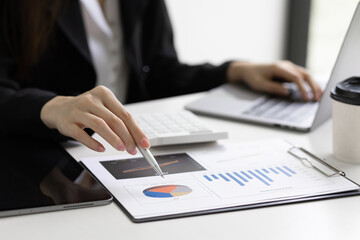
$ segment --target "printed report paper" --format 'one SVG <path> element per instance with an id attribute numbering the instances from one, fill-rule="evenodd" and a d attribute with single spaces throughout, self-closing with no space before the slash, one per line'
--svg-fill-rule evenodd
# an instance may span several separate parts
<path id="1" fill-rule="evenodd" d="M 223 208 L 301 198 L 348 191 L 359 189 L 359 186 L 340 175 L 329 177 L 307 165 L 286 151 L 293 146 L 285 141 L 278 139 L 273 139 L 254 142 L 220 145 L 209 147 L 192 148 L 190 152 L 178 152 L 155 156 L 165 175 L 164 179 L 158 176 L 144 158 L 138 156 L 122 155 L 112 159 L 94 158 L 81 159 L 87 168 L 97 177 L 134 219 L 143 219 L 180 214 L 219 209 Z"/>

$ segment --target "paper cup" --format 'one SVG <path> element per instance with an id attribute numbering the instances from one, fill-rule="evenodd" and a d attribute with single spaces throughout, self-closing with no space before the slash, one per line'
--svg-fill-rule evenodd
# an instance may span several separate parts
<path id="1" fill-rule="evenodd" d="M 342 161 L 360 164 L 360 77 L 353 77 L 340 82 L 339 82 L 331 92 L 332 104 L 333 137 L 333 153 L 336 158 Z"/>

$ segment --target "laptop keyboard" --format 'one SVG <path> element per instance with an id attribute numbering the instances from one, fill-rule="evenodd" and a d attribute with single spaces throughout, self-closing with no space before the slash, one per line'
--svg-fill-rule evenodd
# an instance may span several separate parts
<path id="1" fill-rule="evenodd" d="M 318 104 L 317 102 L 308 102 L 277 98 L 273 97 L 264 97 L 254 105 L 242 113 L 250 116 L 254 116 L 263 118 L 270 119 L 285 121 L 289 121 L 297 123 L 301 123 L 309 117 L 314 115 L 316 111 Z"/>

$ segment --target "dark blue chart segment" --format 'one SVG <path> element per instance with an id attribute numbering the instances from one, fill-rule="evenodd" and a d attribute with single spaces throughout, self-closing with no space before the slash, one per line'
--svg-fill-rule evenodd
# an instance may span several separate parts
<path id="1" fill-rule="evenodd" d="M 218 173 L 204 174 L 203 177 L 207 182 L 216 183 L 222 182 L 223 183 L 235 183 L 242 187 L 249 183 L 256 181 L 260 182 L 267 186 L 271 186 L 275 182 L 278 177 L 282 176 L 288 177 L 292 177 L 298 173 L 288 166 L 284 165 L 282 166 L 277 166 L 266 168 L 253 169 L 245 170 L 232 171 L 222 173 Z"/>
<path id="2" fill-rule="evenodd" d="M 149 191 L 145 191 L 144 194 L 149 197 L 160 198 L 169 198 L 173 197 L 170 193 L 154 192 Z"/>

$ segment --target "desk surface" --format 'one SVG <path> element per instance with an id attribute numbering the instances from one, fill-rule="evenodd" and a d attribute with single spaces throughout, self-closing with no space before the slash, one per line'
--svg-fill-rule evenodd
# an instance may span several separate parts
<path id="1" fill-rule="evenodd" d="M 223 213 L 137 224 L 132 222 L 115 203 L 105 206 L 5 218 L 0 219 L 0 239 L 142 239 L 157 239 L 165 237 L 169 239 L 219 239 L 233 237 L 247 239 L 360 239 L 359 227 L 360 223 L 360 196 L 287 205 L 273 207 Z M 356 182 L 360 182 L 360 165 L 349 164 L 338 161 L 332 156 L 332 136 L 331 119 L 309 133 L 303 133 L 249 124 L 200 116 L 211 126 L 229 131 L 229 139 L 221 141 L 237 142 L 270 138 L 283 138 L 298 146 L 302 146 L 321 157 L 334 166 L 346 172 L 347 176 Z M 127 109 L 134 113 L 138 112 L 145 113 L 158 109 L 163 112 L 181 110 L 185 104 L 197 98 L 201 94 L 195 94 L 128 105 Z M 76 159 L 99 154 L 91 151 L 78 144 L 66 144 L 66 148 Z M 117 153 L 106 144 L 107 150 L 104 154 L 112 155 Z"/>

